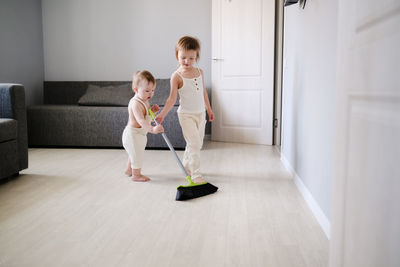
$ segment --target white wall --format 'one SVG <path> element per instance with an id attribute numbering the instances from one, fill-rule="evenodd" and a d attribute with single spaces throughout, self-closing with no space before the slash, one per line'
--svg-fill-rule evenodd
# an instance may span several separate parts
<path id="1" fill-rule="evenodd" d="M 337 1 L 308 0 L 305 10 L 300 9 L 298 5 L 293 5 L 285 8 L 285 28 L 283 106 L 282 155 L 297 175 L 300 184 L 305 186 L 305 191 L 309 192 L 315 203 L 321 210 L 328 221 L 330 217 L 332 170 L 333 161 L 335 92 L 337 25 Z"/>
<path id="2" fill-rule="evenodd" d="M 41 8 L 41 4 L 40 0 L 0 0 L 0 34 L 1 38 L 0 45 L 0 57 L 1 61 L 0 68 L 0 82 L 5 83 L 16 83 L 23 84 L 25 88 L 26 100 L 27 105 L 42 102 L 42 93 L 44 73 L 43 56 L 42 27 Z"/>
<path id="3" fill-rule="evenodd" d="M 182 35 L 190 35 L 198 37 L 202 43 L 201 59 L 199 65 L 205 71 L 206 87 L 210 87 L 211 51 L 211 0 L 138 0 L 134 1 L 130 0 L 42 0 L 44 42 L 45 80 L 50 81 L 117 80 L 130 80 L 133 72 L 139 69 L 148 69 L 158 78 L 169 78 L 177 66 L 174 49 L 177 41 Z"/>

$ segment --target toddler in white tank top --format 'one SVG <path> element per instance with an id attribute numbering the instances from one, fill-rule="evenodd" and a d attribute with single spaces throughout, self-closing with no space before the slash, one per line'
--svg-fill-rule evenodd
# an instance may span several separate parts
<path id="1" fill-rule="evenodd" d="M 205 111 L 207 111 L 209 121 L 214 121 L 214 114 L 211 108 L 207 92 L 204 87 L 204 75 L 202 70 L 193 66 L 199 58 L 200 46 L 199 41 L 195 38 L 188 36 L 184 36 L 178 42 L 175 50 L 177 59 L 179 63 L 179 67 L 171 76 L 171 90 L 169 98 L 166 101 L 163 109 L 156 118 L 161 123 L 174 105 L 179 93 L 180 99 L 180 104 L 178 110 L 178 117 L 186 143 L 185 153 L 183 159 L 183 164 L 195 183 L 201 183 L 205 182 L 200 172 L 200 153 L 203 143 L 206 120 Z"/>

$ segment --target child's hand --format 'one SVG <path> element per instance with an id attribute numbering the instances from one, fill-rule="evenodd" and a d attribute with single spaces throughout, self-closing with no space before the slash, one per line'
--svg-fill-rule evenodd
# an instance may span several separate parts
<path id="1" fill-rule="evenodd" d="M 214 119 L 214 114 L 212 110 L 210 109 L 208 110 L 207 111 L 209 120 L 211 123 Z"/>
<path id="2" fill-rule="evenodd" d="M 160 125 L 163 121 L 164 119 L 164 115 L 163 117 L 161 113 L 159 114 L 155 117 L 155 118 Z"/>
<path id="3" fill-rule="evenodd" d="M 152 133 L 155 134 L 161 133 L 164 132 L 164 129 L 162 125 L 156 125 L 158 126 L 154 126 L 152 129 Z"/>
<path id="4" fill-rule="evenodd" d="M 156 104 L 152 106 L 151 109 L 153 112 L 154 113 L 156 113 L 160 111 L 160 107 Z"/>

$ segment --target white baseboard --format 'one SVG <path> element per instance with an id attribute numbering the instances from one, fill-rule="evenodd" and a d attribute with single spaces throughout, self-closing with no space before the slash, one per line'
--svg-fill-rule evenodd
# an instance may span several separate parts
<path id="1" fill-rule="evenodd" d="M 316 201 L 308 189 L 304 184 L 291 165 L 284 155 L 281 152 L 281 160 L 287 170 L 290 172 L 299 191 L 308 205 L 321 227 L 328 239 L 330 239 L 330 222 Z"/>

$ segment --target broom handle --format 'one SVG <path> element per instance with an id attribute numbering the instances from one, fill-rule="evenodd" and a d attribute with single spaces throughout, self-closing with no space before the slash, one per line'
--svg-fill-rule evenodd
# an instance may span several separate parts
<path id="1" fill-rule="evenodd" d="M 190 176 L 187 172 L 177 154 L 170 141 L 164 132 L 161 134 L 163 138 L 167 144 L 170 150 L 173 154 L 177 162 L 181 169 L 184 173 L 190 185 L 194 184 Z M 154 121 L 156 125 L 159 125 L 158 121 L 155 119 L 155 115 L 151 109 L 149 109 L 149 112 Z"/>

